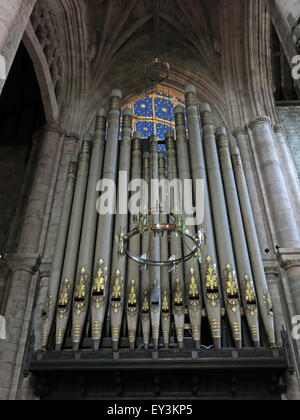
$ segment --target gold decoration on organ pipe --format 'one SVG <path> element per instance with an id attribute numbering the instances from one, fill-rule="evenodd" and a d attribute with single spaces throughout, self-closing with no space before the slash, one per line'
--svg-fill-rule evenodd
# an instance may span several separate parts
<path id="1" fill-rule="evenodd" d="M 250 200 L 241 157 L 239 150 L 234 144 L 231 151 L 231 157 L 235 175 L 235 179 L 238 192 L 240 205 L 244 222 L 244 226 L 247 239 L 249 253 L 253 274 L 259 307 L 265 329 L 267 333 L 270 346 L 276 346 L 274 324 L 274 319 L 271 299 L 268 287 L 261 254 L 256 228 Z"/>
<path id="2" fill-rule="evenodd" d="M 61 274 L 63 265 L 66 245 L 71 213 L 78 163 L 78 158 L 77 153 L 72 156 L 68 169 L 66 184 L 59 227 L 57 240 L 53 260 L 50 276 L 49 285 L 46 300 L 44 306 L 42 317 L 42 349 L 46 351 L 50 333 L 55 316 L 58 295 L 59 291 Z"/>
<path id="3" fill-rule="evenodd" d="M 74 291 L 73 302 L 72 335 L 73 350 L 77 351 L 79 348 L 89 305 L 90 291 L 92 276 L 96 230 L 97 226 L 97 217 L 96 204 L 98 196 L 97 188 L 97 184 L 101 178 L 102 174 L 102 170 L 105 142 L 106 118 L 107 114 L 105 110 L 101 109 L 97 115 L 91 159 L 85 205 L 82 230 L 80 242 L 79 253 L 77 263 L 77 273 Z"/>
<path id="4" fill-rule="evenodd" d="M 110 291 L 110 315 L 113 350 L 117 351 L 120 338 L 120 333 L 123 319 L 124 299 L 126 271 L 127 260 L 120 249 L 120 244 L 127 233 L 128 229 L 128 209 L 127 207 L 128 197 L 124 200 L 124 195 L 118 196 L 118 209 L 115 221 L 112 261 Z M 122 137 L 120 149 L 119 166 L 119 172 L 118 191 L 123 194 L 128 191 L 128 182 L 130 173 L 131 163 L 132 133 L 132 110 L 126 109 L 123 116 Z"/>
<path id="5" fill-rule="evenodd" d="M 127 320 L 129 339 L 129 345 L 132 350 L 135 346 L 137 328 L 139 313 L 139 302 L 140 280 L 140 267 L 136 262 L 130 259 L 128 262 L 127 281 L 127 300 L 126 304 Z M 141 179 L 142 173 L 141 164 L 142 166 L 141 141 L 141 133 L 138 132 L 134 134 L 131 167 L 131 181 L 136 181 Z M 129 251 L 135 255 L 140 255 L 141 248 L 140 235 L 136 235 L 129 240 Z M 132 231 L 135 227 L 135 215 L 130 212 L 130 228 Z"/>
<path id="6" fill-rule="evenodd" d="M 150 305 L 152 329 L 153 345 L 155 350 L 158 350 L 159 341 L 160 323 L 161 301 L 161 278 L 160 267 L 156 266 L 150 266 Z M 158 139 L 154 136 L 149 137 L 150 145 L 150 174 L 152 182 L 151 185 L 151 223 L 155 225 L 159 224 L 160 219 L 159 190 L 158 182 L 154 180 L 159 181 L 158 158 Z M 150 239 L 150 260 L 155 261 L 160 261 L 160 237 L 155 232 L 151 232 Z"/>
<path id="7" fill-rule="evenodd" d="M 145 349 L 147 349 L 149 345 L 150 331 L 151 324 L 150 305 L 150 270 L 144 265 L 141 272 L 141 309 L 142 325 L 143 341 Z M 145 182 L 142 189 L 142 211 L 143 215 L 148 217 L 150 210 L 150 155 L 148 152 L 144 152 L 143 157 L 143 179 Z M 150 233 L 148 230 L 143 233 L 142 238 L 142 257 L 145 259 L 149 259 L 150 241 Z"/>
<path id="8" fill-rule="evenodd" d="M 83 142 L 79 159 L 78 171 L 76 183 L 68 236 L 64 261 L 61 279 L 60 288 L 57 306 L 56 327 L 56 349 L 60 350 L 63 344 L 66 330 L 68 323 L 71 310 L 74 285 L 80 237 L 86 194 L 91 150 L 92 146 L 92 141 L 91 136 L 87 136 Z"/>
<path id="9" fill-rule="evenodd" d="M 201 104 L 200 109 L 203 131 L 205 156 L 207 165 L 207 174 L 208 178 L 210 195 L 212 203 L 212 211 L 213 215 L 221 276 L 226 310 L 231 327 L 235 346 L 239 349 L 242 345 L 241 317 L 240 308 L 241 304 L 233 249 L 229 222 L 218 156 L 210 106 L 207 104 Z"/>
<path id="10" fill-rule="evenodd" d="M 239 283 L 244 310 L 254 346 L 259 348 L 260 342 L 257 300 L 253 279 L 252 270 L 250 262 L 246 238 L 241 211 L 239 201 L 235 180 L 227 138 L 227 133 L 225 128 L 219 127 L 216 132 L 217 143 L 225 193 L 233 243 L 235 253 Z"/>
<path id="11" fill-rule="evenodd" d="M 175 114 L 177 138 L 176 142 L 177 150 L 177 155 L 183 157 L 178 160 L 181 176 L 189 176 L 188 169 L 189 169 L 188 144 L 189 146 L 192 177 L 195 185 L 197 180 L 203 180 L 204 184 L 204 220 L 198 222 L 198 229 L 203 229 L 206 233 L 206 243 L 203 249 L 203 260 L 201 266 L 201 270 L 202 288 L 209 322 L 213 340 L 216 348 L 221 348 L 221 298 L 217 258 L 214 235 L 214 228 L 212 220 L 211 211 L 210 200 L 206 175 L 206 169 L 198 113 L 196 91 L 193 86 L 188 86 L 185 90 L 186 109 L 189 137 L 189 141 L 187 146 L 185 124 L 183 107 L 178 106 L 175 110 Z"/>
<path id="12" fill-rule="evenodd" d="M 163 337 L 163 340 L 165 348 L 169 347 L 170 332 L 171 314 L 171 306 L 170 297 L 171 293 L 170 286 L 170 282 L 169 267 L 163 265 L 161 268 L 161 321 Z M 168 190 L 166 182 L 166 173 L 165 156 L 164 152 L 159 152 L 159 166 L 160 194 L 161 212 L 160 219 L 160 223 L 164 224 L 168 224 L 168 215 L 167 217 L 168 210 L 164 201 L 168 199 Z M 168 234 L 164 233 L 161 238 L 161 260 L 166 262 L 169 258 L 169 247 Z"/>
<path id="13" fill-rule="evenodd" d="M 109 300 L 109 279 L 111 263 L 112 245 L 114 222 L 114 216 L 116 204 L 116 193 L 112 197 L 107 195 L 107 191 L 103 191 L 97 201 L 97 206 L 99 214 L 98 221 L 98 226 L 96 238 L 96 245 L 91 296 L 92 339 L 94 351 L 99 349 L 108 300 Z M 108 122 L 107 137 L 102 178 L 114 188 L 117 180 L 119 139 L 120 116 L 122 99 L 122 91 L 115 89 L 111 91 L 108 118 Z M 109 208 L 103 209 L 104 205 L 108 205 Z"/>
<path id="14" fill-rule="evenodd" d="M 184 280 L 183 265 L 181 264 L 172 269 L 171 275 L 172 289 L 172 308 L 174 316 L 176 333 L 178 346 L 179 350 L 183 348 L 185 316 L 185 293 Z M 167 131 L 166 134 L 167 159 L 168 177 L 169 183 L 174 184 L 178 182 L 177 173 L 176 156 L 174 142 L 174 135 L 173 131 Z M 171 256 L 175 259 L 182 258 L 182 241 L 177 232 L 172 232 L 170 238 L 170 244 Z M 182 214 L 180 201 L 181 199 L 175 191 L 179 189 L 175 188 L 170 188 L 170 211 L 176 215 Z"/>
<path id="15" fill-rule="evenodd" d="M 184 270 L 186 289 L 187 302 L 194 344 L 197 350 L 200 348 L 201 334 L 202 300 L 201 294 L 200 273 L 198 261 L 191 259 L 184 263 Z M 177 122 L 176 128 L 177 138 L 175 143 L 173 132 L 167 132 L 166 136 L 167 146 L 170 150 L 172 158 L 172 176 L 180 179 L 183 188 L 187 180 L 191 180 L 191 178 L 186 140 L 184 109 L 180 106 L 175 111 L 175 118 Z M 184 254 L 187 255 L 190 251 L 189 243 L 188 245 L 185 240 L 183 243 Z M 187 225 L 188 230 L 195 236 L 195 226 L 191 226 Z M 185 213 L 184 205 L 181 211 L 186 219 L 191 216 Z M 176 145 L 177 147 L 177 157 L 176 154 Z M 180 130 L 182 126 L 184 130 Z"/>

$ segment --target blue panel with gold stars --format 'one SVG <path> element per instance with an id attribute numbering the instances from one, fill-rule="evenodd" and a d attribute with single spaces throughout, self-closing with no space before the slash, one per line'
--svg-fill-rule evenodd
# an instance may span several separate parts
<path id="1" fill-rule="evenodd" d="M 174 108 L 179 104 L 184 105 L 184 101 L 180 99 L 164 93 L 158 92 L 156 93 L 142 98 L 131 104 L 129 106 L 133 111 L 133 131 L 140 131 L 145 139 L 146 138 L 152 135 L 156 135 L 160 140 L 164 140 L 166 130 L 175 130 Z"/>

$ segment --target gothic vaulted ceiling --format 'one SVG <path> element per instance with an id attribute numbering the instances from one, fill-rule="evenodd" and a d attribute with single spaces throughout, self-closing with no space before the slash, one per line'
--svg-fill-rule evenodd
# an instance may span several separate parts
<path id="1" fill-rule="evenodd" d="M 220 61 L 219 0 L 87 0 L 87 14 L 89 41 L 88 51 L 90 63 L 91 79 L 90 88 L 95 96 L 94 107 L 97 103 L 96 96 L 104 97 L 112 87 L 121 87 L 127 100 L 142 92 L 145 86 L 145 64 L 158 55 L 169 62 L 171 67 L 171 75 L 168 82 L 172 88 L 182 89 L 185 83 L 192 81 L 197 83 L 197 79 L 204 78 L 213 82 L 217 86 L 221 86 L 220 73 Z"/>

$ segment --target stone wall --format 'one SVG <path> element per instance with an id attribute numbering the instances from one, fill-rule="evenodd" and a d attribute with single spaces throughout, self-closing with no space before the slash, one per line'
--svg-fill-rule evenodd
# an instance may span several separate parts
<path id="1" fill-rule="evenodd" d="M 286 107 L 279 107 L 277 108 L 279 119 L 281 123 L 285 127 L 287 134 L 289 147 L 290 147 L 295 163 L 297 172 L 300 179 L 300 106 L 288 106 Z"/>
<path id="2" fill-rule="evenodd" d="M 10 227 L 13 220 L 23 179 L 26 162 L 26 155 L 29 149 L 25 146 L 1 146 L 0 149 L 0 206 L 0 254 L 3 254 L 6 250 L 6 243 Z M 5 265 L 0 265 L 0 312 L 1 310 L 1 306 L 4 295 L 5 283 L 7 272 Z"/>

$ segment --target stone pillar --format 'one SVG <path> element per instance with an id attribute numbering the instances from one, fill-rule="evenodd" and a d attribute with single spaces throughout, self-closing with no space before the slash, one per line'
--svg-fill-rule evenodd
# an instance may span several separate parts
<path id="1" fill-rule="evenodd" d="M 0 398 L 5 399 L 10 398 L 15 398 L 20 374 L 31 317 L 32 308 L 37 280 L 32 277 L 33 272 L 37 270 L 39 260 L 40 240 L 52 182 L 59 146 L 60 133 L 56 128 L 47 126 L 44 132 L 38 163 L 34 176 L 18 248 L 16 255 L 8 259 L 9 267 L 13 273 L 10 287 L 5 315 L 7 324 L 8 338 L 0 344 L 1 354 L 0 361 L 0 382 L 2 387 L 0 391 Z M 14 389 L 11 391 L 12 385 Z"/>
<path id="2" fill-rule="evenodd" d="M 287 273 L 288 279 L 293 297 L 295 308 L 295 313 L 300 316 L 300 248 L 294 248 L 292 249 L 279 249 L 278 254 L 279 260 L 282 267 Z"/>
<path id="3" fill-rule="evenodd" d="M 300 246 L 300 239 L 294 215 L 280 165 L 273 138 L 271 128 L 271 121 L 269 117 L 259 117 L 249 122 L 249 127 L 252 133 L 254 143 L 257 157 L 257 168 L 261 175 L 261 179 L 264 186 L 266 198 L 266 205 L 271 218 L 278 243 L 281 247 L 291 248 Z"/>
<path id="4" fill-rule="evenodd" d="M 258 238 L 261 252 L 262 251 L 270 247 L 270 242 L 271 240 L 269 232 L 266 232 L 266 228 L 267 224 L 265 223 L 266 219 L 264 212 L 261 206 L 262 201 L 260 196 L 260 192 L 258 187 L 253 168 L 252 161 L 248 146 L 249 142 L 248 132 L 245 127 L 238 127 L 233 130 L 233 135 L 239 149 L 243 163 L 244 170 L 254 218 Z"/>
<path id="5" fill-rule="evenodd" d="M 20 43 L 36 1 L 37 0 L 2 0 L 0 3 L 0 54 L 5 58 L 6 64 L 6 73 L 7 75 Z M 0 94 L 1 94 L 5 81 L 0 79 Z"/>
<path id="6" fill-rule="evenodd" d="M 283 174 L 285 181 L 290 200 L 298 227 L 298 231 L 300 231 L 300 185 L 294 162 L 292 158 L 291 154 L 287 145 L 286 133 L 284 127 L 281 125 L 275 125 L 273 128 L 275 133 L 276 143 L 276 147 Z"/>

